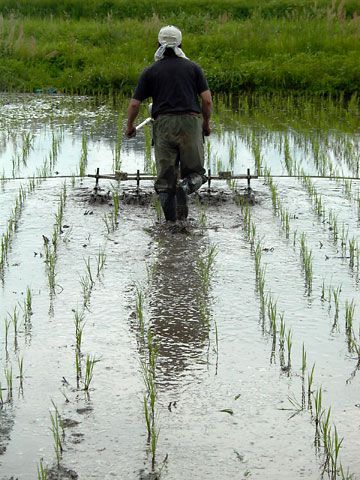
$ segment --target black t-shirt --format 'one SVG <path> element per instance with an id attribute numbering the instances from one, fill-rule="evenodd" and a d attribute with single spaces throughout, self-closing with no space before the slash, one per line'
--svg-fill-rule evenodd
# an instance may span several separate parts
<path id="1" fill-rule="evenodd" d="M 209 88 L 204 75 L 201 69 L 196 63 L 184 58 L 180 58 L 175 55 L 167 56 L 151 65 L 142 72 L 133 96 L 134 99 L 141 101 L 151 97 L 153 101 L 152 110 L 152 115 L 154 118 L 161 113 L 201 112 L 198 96 Z"/>

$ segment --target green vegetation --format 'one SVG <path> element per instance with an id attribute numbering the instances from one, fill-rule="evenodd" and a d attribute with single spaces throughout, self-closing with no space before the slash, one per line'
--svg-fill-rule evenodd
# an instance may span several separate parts
<path id="1" fill-rule="evenodd" d="M 18 1 L 0 0 L 0 52 L 2 59 L 0 70 L 0 90 L 30 91 L 50 88 L 60 92 L 96 94 L 121 91 L 127 93 L 131 92 L 142 69 L 152 62 L 159 28 L 165 24 L 174 24 L 183 30 L 183 48 L 188 57 L 197 62 L 204 68 L 212 90 L 218 92 L 237 92 L 241 90 L 277 91 L 287 89 L 318 94 L 341 93 L 351 94 L 359 92 L 360 66 L 358 59 L 360 55 L 360 8 L 357 0 L 338 1 L 320 0 L 275 0 L 261 3 L 254 0 L 213 0 L 157 1 L 93 0 L 89 2 L 78 0 L 65 0 L 58 2 L 51 0 Z"/>

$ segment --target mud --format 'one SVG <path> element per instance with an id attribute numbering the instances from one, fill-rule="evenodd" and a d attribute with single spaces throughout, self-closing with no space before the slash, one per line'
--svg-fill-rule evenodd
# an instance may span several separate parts
<path id="1" fill-rule="evenodd" d="M 279 216 L 274 213 L 270 190 L 260 179 L 252 182 L 256 202 L 249 209 L 256 228 L 256 239 L 261 241 L 261 259 L 266 275 L 266 295 L 272 295 L 292 335 L 291 366 L 282 362 L 278 342 L 275 349 L 267 321 L 262 320 L 255 268 L 255 247 L 245 229 L 244 213 L 239 196 L 248 193 L 240 181 L 235 192 L 225 181 L 212 186 L 210 196 L 205 186 L 190 199 L 189 221 L 169 225 L 158 219 L 152 185 L 143 183 L 139 196 L 135 184 L 100 181 L 101 190 L 93 197 L 94 180 L 87 178 L 68 181 L 66 202 L 57 247 L 55 294 L 49 291 L 43 236 L 52 239 L 63 179 L 48 179 L 27 195 L 12 243 L 0 291 L 0 358 L 3 366 L 13 371 L 13 400 L 0 408 L 0 480 L 36 478 L 40 458 L 49 470 L 49 478 L 99 480 L 115 478 L 153 480 L 253 478 L 259 480 L 320 479 L 324 463 L 323 450 L 315 447 L 314 407 L 307 404 L 307 376 L 315 363 L 313 393 L 322 386 L 324 408 L 331 408 L 331 424 L 344 439 L 340 453 L 342 464 L 359 479 L 359 363 L 354 351 L 349 350 L 345 325 L 345 303 L 359 297 L 359 271 L 349 265 L 349 252 L 342 253 L 340 242 L 334 243 L 330 225 L 318 218 L 301 183 L 295 179 L 278 180 L 279 195 L 290 214 L 291 232 L 286 239 Z M 153 335 L 158 351 L 156 366 L 156 416 L 159 433 L 155 463 L 153 467 L 144 413 L 145 385 L 140 361 L 147 358 L 146 345 L 137 310 L 139 291 L 142 296 L 144 325 Z M 355 205 L 347 198 L 341 186 L 327 179 L 316 182 L 326 207 L 336 209 L 339 225 L 344 221 L 350 236 L 359 240 L 359 219 Z M 65 127 L 64 138 L 56 169 L 68 175 L 75 170 L 81 151 L 81 136 L 76 126 L 89 124 L 95 113 L 87 119 L 81 107 L 81 122 Z M 95 364 L 90 389 L 84 391 L 84 375 L 78 384 L 75 365 L 76 345 L 74 315 L 77 309 L 85 314 L 80 358 L 84 370 L 87 354 L 101 360 Z M 108 136 L 89 144 L 89 170 L 103 157 L 102 169 L 112 171 L 112 154 Z M 1 187 L 0 226 L 3 234 L 21 182 L 7 182 Z M 300 233 L 304 233 L 313 257 L 313 290 L 306 292 L 299 250 Z M 47 115 L 45 106 L 39 110 L 35 151 L 26 168 L 34 172 L 40 152 L 47 151 L 51 136 L 41 129 Z M 62 422 L 63 455 L 57 468 L 49 411 L 55 402 Z M 143 138 L 138 137 L 134 150 L 126 145 L 121 153 L 133 172 L 143 161 Z M 118 223 L 108 232 L 103 219 L 114 211 L 112 191 L 119 186 L 120 202 Z M 213 246 L 217 252 L 207 286 L 199 272 Z M 7 357 L 5 346 L 5 321 L 17 306 L 19 323 L 16 341 L 12 322 L 8 332 Z M 22 309 L 27 287 L 32 291 L 32 315 L 25 322 Z M 10 172 L 13 148 L 7 147 L 1 158 Z M 24 357 L 23 394 L 19 395 L 19 359 Z M 281 162 L 265 156 L 274 173 L 281 173 Z M 337 324 L 333 290 L 341 286 Z M 302 345 L 307 353 L 306 376 L 302 379 Z M 32 112 L 31 102 L 22 108 L 19 123 Z M 8 395 L 3 367 L 0 372 L 3 399 Z M 356 305 L 353 322 L 354 333 L 359 330 L 359 311 Z M 99 251 L 106 255 L 104 268 L 98 274 Z M 72 109 L 59 105 L 62 122 Z M 91 267 L 93 284 L 86 284 L 87 265 Z M 10 108 L 13 121 L 17 119 L 14 108 Z M 315 168 L 308 158 L 308 170 Z"/>

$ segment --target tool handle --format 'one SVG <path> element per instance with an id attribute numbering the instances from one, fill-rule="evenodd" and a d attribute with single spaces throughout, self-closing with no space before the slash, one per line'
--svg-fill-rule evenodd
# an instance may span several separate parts
<path id="1" fill-rule="evenodd" d="M 152 121 L 154 120 L 150 117 L 149 117 L 146 119 L 138 125 L 136 127 L 136 131 L 137 131 L 147 124 L 151 122 Z"/>

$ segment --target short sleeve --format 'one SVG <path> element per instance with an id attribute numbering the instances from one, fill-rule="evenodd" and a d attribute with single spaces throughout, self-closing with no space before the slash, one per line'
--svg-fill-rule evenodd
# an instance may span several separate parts
<path id="1" fill-rule="evenodd" d="M 134 92 L 133 97 L 135 99 L 141 102 L 151 96 L 151 86 L 148 73 L 148 69 L 145 69 L 142 74 L 141 74 Z"/>
<path id="2" fill-rule="evenodd" d="M 196 74 L 196 82 L 197 92 L 199 95 L 203 92 L 209 89 L 208 83 L 202 70 L 198 65 L 196 65 L 197 69 Z"/>

